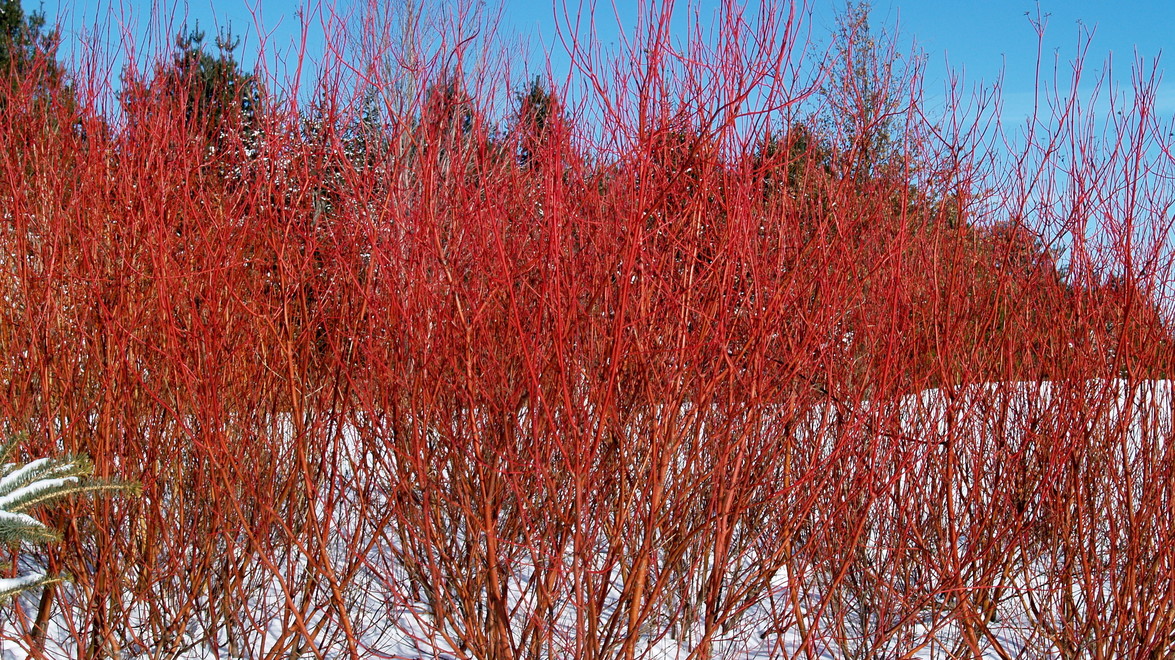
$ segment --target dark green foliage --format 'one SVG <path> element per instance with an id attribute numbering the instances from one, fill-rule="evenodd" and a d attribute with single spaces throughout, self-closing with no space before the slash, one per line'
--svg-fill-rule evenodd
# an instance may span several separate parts
<path id="1" fill-rule="evenodd" d="M 764 200 L 769 201 L 783 195 L 794 197 L 802 190 L 811 191 L 816 188 L 815 181 L 831 176 L 831 149 L 816 133 L 803 123 L 795 122 L 783 134 L 769 133 L 760 143 L 752 159 L 751 165 L 759 180 Z"/>
<path id="2" fill-rule="evenodd" d="M 518 162 L 521 167 L 528 167 L 539 161 L 535 157 L 536 152 L 546 142 L 549 132 L 549 125 L 554 113 L 558 112 L 558 102 L 554 94 L 545 87 L 540 78 L 536 77 L 526 92 L 518 94 L 519 109 L 518 114 L 518 124 L 521 136 L 518 154 Z"/>
<path id="3" fill-rule="evenodd" d="M 235 52 L 241 41 L 227 30 L 215 38 L 216 55 L 209 53 L 204 44 L 206 34 L 197 27 L 189 32 L 177 35 L 175 43 L 176 50 L 170 61 L 156 65 L 152 81 L 127 80 L 123 98 L 124 105 L 129 107 L 139 103 L 154 104 L 167 100 L 180 105 L 190 134 L 200 136 L 212 147 L 220 151 L 236 143 L 248 148 L 255 146 L 260 107 L 264 100 L 263 89 L 255 75 L 245 72 L 235 58 Z"/>
<path id="4" fill-rule="evenodd" d="M 7 109 L 9 97 L 13 95 L 19 85 L 33 85 L 33 93 L 20 95 L 23 99 L 42 102 L 57 91 L 65 90 L 63 69 L 55 59 L 60 34 L 55 30 L 46 30 L 46 17 L 40 11 L 25 15 L 19 0 L 0 0 L 0 79 L 4 80 L 0 88 L 0 112 Z"/>
<path id="5" fill-rule="evenodd" d="M 29 68 L 39 52 L 53 52 L 58 41 L 57 31 L 45 31 L 46 20 L 43 13 L 35 12 L 26 16 L 18 0 L 0 0 L 0 69 L 8 78 L 15 78 L 28 73 Z M 60 68 L 53 62 L 52 69 L 59 74 Z"/>

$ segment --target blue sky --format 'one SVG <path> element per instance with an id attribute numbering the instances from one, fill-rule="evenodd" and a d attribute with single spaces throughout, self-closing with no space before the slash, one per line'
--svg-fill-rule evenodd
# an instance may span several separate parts
<path id="1" fill-rule="evenodd" d="M 1048 22 L 1041 51 L 1043 71 L 1049 79 L 1055 57 L 1064 76 L 1082 35 L 1092 33 L 1086 68 L 1087 75 L 1099 73 L 1107 57 L 1113 55 L 1113 78 L 1124 85 L 1130 81 L 1130 66 L 1136 55 L 1150 63 L 1171 40 L 1170 26 L 1175 25 L 1175 2 L 1159 0 L 1113 3 L 1101 0 L 876 0 L 873 4 L 873 25 L 897 29 L 904 44 L 914 45 L 925 53 L 927 63 L 926 92 L 929 99 L 941 98 L 948 68 L 965 75 L 967 83 L 992 82 L 1003 72 L 1004 119 L 1025 116 L 1032 108 L 1038 42 L 1030 17 L 1042 16 Z M 161 24 L 178 26 L 185 17 L 210 32 L 229 23 L 243 39 L 246 64 L 251 64 L 259 40 L 256 22 L 262 23 L 269 45 L 288 52 L 307 28 L 307 51 L 314 59 L 323 49 L 322 17 L 331 13 L 353 15 L 364 3 L 345 0 L 249 0 L 245 2 L 200 0 L 100 0 L 96 2 L 48 0 L 42 6 L 50 18 L 59 20 L 68 39 L 99 24 L 122 40 L 140 43 Z M 555 3 L 505 0 L 501 4 L 500 35 L 515 39 L 517 58 L 533 70 L 541 68 L 541 54 L 546 44 L 558 75 L 568 62 L 555 40 Z M 595 19 L 601 41 L 615 43 L 621 30 L 631 30 L 636 18 L 635 4 L 616 0 L 600 0 Z M 835 14 L 843 1 L 810 2 L 814 38 L 823 39 L 835 28 Z M 1157 109 L 1168 116 L 1175 111 L 1175 85 L 1164 84 L 1156 102 Z M 714 14 L 718 1 L 702 0 L 696 8 L 703 20 Z M 678 2 L 675 11 L 678 27 L 684 25 L 686 3 Z M 489 10 L 499 6 L 492 0 L 486 0 Z M 26 10 L 37 6 L 26 0 Z"/>

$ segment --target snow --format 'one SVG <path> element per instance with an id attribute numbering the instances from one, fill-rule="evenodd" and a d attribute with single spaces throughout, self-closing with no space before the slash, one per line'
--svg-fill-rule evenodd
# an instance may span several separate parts
<path id="1" fill-rule="evenodd" d="M 3 510 L 0 510 L 0 520 L 8 520 L 22 526 L 35 527 L 41 528 L 45 527 L 41 522 L 26 514 L 22 513 L 16 513 Z"/>
<path id="2" fill-rule="evenodd" d="M 15 578 L 0 578 L 0 593 L 6 593 L 36 583 L 45 578 L 45 574 L 41 573 L 31 573 Z"/>
<path id="3" fill-rule="evenodd" d="M 952 390 L 927 390 L 888 405 L 864 402 L 855 410 L 818 409 L 798 427 L 813 446 L 821 446 L 835 424 L 863 424 L 862 420 L 895 414 L 900 435 L 893 440 L 915 467 L 938 456 L 931 448 L 947 439 L 980 455 L 986 442 L 1022 442 L 1033 424 L 1078 398 L 1094 402 L 1089 418 L 1069 420 L 1072 432 L 1097 437 L 1123 423 L 1127 425 L 1118 465 L 1106 469 L 1128 470 L 1155 449 L 1164 447 L 1171 433 L 1172 389 L 1171 382 L 1094 381 L 1063 387 L 1050 383 L 985 384 Z M 864 655 L 880 657 L 947 658 L 960 646 L 958 624 L 938 614 L 934 604 L 945 605 L 953 592 L 943 588 L 915 621 L 903 623 L 903 632 L 869 647 L 868 634 L 890 624 L 885 613 L 872 612 L 840 583 L 835 598 L 827 592 L 833 582 L 821 566 L 798 561 L 780 569 L 770 580 L 769 596 L 779 602 L 774 606 L 762 599 L 749 607 L 736 626 L 713 638 L 713 657 L 757 659 L 785 657 L 840 658 Z M 453 630 L 437 624 L 427 603 L 407 588 L 407 572 L 395 563 L 395 537 L 385 536 L 374 547 L 368 566 L 355 577 L 348 613 L 358 631 L 360 652 L 374 658 L 444 658 L 463 657 L 452 641 Z M 1024 613 L 1043 606 L 1039 600 L 1029 607 L 1022 603 L 1042 586 L 1050 560 L 1043 556 L 1001 582 L 1009 595 L 999 602 L 998 621 L 990 626 L 991 640 L 981 640 L 983 658 L 1001 657 L 1001 652 L 1030 657 L 1059 653 Z M 289 556 L 276 560 L 271 579 L 255 583 L 249 611 L 254 630 L 232 641 L 240 657 L 261 657 L 276 650 L 288 629 L 291 603 L 308 595 L 291 596 L 289 586 L 304 571 L 305 559 L 292 547 Z M 636 657 L 663 659 L 687 657 L 696 650 L 703 629 L 696 621 L 672 638 L 657 624 L 637 644 Z M 541 551 L 519 552 L 522 559 L 508 579 L 507 603 L 520 625 L 536 607 L 533 562 L 544 561 Z M 229 635 L 220 627 L 214 642 L 203 640 L 204 629 L 194 624 L 184 630 L 177 660 L 229 657 Z M 571 603 L 558 603 L 551 645 L 543 650 L 552 657 L 572 657 L 578 612 Z M 78 652 L 66 617 L 58 611 L 50 623 L 49 657 L 76 657 Z M 585 560 L 601 572 L 612 569 L 612 585 L 603 602 L 602 621 L 618 608 L 624 570 L 610 562 L 603 547 L 598 558 Z M 847 621 L 842 637 L 806 635 L 803 630 L 826 624 L 835 610 Z M 315 639 L 323 658 L 347 658 L 349 654 L 338 634 Z M 5 659 L 30 657 L 21 642 L 0 642 L 0 653 Z M 962 499 L 982 485 L 976 474 L 952 486 Z M 334 516 L 338 530 L 351 529 L 344 506 L 322 515 Z M 361 531 L 352 530 L 334 540 L 335 546 L 362 543 Z M 310 608 L 304 625 L 311 630 L 324 621 L 324 610 Z M 123 657 L 149 657 L 158 650 L 124 648 Z M 357 444 L 360 431 L 350 428 L 340 430 L 345 444 Z M 957 541 L 957 552 L 964 556 L 971 540 L 964 531 Z M 34 572 L 6 583 L 31 583 L 44 574 Z M 12 500 L 32 484 L 1 498 L 0 503 Z M 780 631 L 774 623 L 781 618 L 792 623 Z M 18 484 L 13 472 L 0 483 Z M 1057 616 L 1045 605 L 1040 617 Z M 519 416 L 519 426 L 525 428 L 525 410 Z M 990 588 L 959 586 L 955 590 Z M 145 621 L 145 611 L 134 615 Z"/>
<path id="4" fill-rule="evenodd" d="M 17 489 L 6 495 L 0 497 L 0 510 L 6 510 L 12 507 L 14 503 L 21 502 L 44 492 L 53 490 L 78 481 L 77 477 L 71 477 L 39 479 Z"/>
<path id="5" fill-rule="evenodd" d="M 8 492 L 28 476 L 38 470 L 43 466 L 50 462 L 50 458 L 41 458 L 32 461 L 16 469 L 16 464 L 12 463 L 5 464 L 2 471 L 6 474 L 0 481 L 0 493 L 4 493 Z"/>

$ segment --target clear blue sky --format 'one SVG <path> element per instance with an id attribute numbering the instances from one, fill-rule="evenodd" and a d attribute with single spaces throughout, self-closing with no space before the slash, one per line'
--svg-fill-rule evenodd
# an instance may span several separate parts
<path id="1" fill-rule="evenodd" d="M 1128 84 L 1130 65 L 1136 55 L 1151 61 L 1175 38 L 1175 0 L 1147 0 L 1116 3 L 1105 0 L 876 0 L 873 4 L 873 26 L 896 26 L 905 43 L 915 42 L 928 58 L 927 95 L 940 98 L 948 66 L 965 73 L 967 82 L 992 81 L 1004 71 L 1004 118 L 1023 116 L 1032 108 L 1033 73 L 1037 58 L 1037 37 L 1028 16 L 1048 16 L 1042 57 L 1047 72 L 1057 55 L 1063 72 L 1074 55 L 1082 29 L 1093 32 L 1086 73 L 1098 72 L 1107 56 L 1113 55 L 1115 80 Z M 308 3 L 304 0 L 167 0 L 158 3 L 147 0 L 46 0 L 43 6 L 51 21 L 57 17 L 68 37 L 98 23 L 139 43 L 160 23 L 177 27 L 185 15 L 210 32 L 229 23 L 243 38 L 246 63 L 251 64 L 258 42 L 257 19 L 264 25 L 270 44 L 281 48 L 297 42 L 308 17 L 308 51 L 314 58 L 323 48 L 321 17 L 333 10 L 339 15 L 353 14 L 364 1 L 326 0 Z M 549 1 L 503 0 L 500 32 L 517 37 L 531 53 L 524 58 L 532 70 L 539 68 L 543 44 L 548 44 L 557 75 L 567 64 L 554 38 L 554 5 Z M 617 17 L 625 29 L 631 29 L 636 13 L 632 2 L 601 0 L 595 21 L 603 42 L 615 42 L 618 32 Z M 843 1 L 812 2 L 814 35 L 822 40 L 835 27 L 835 13 Z M 1168 116 L 1175 111 L 1175 84 L 1165 84 L 1156 102 L 1159 110 Z M 706 0 L 698 4 L 701 17 L 712 16 L 718 1 Z M 678 2 L 677 15 L 683 16 L 685 3 Z M 488 8 L 495 9 L 497 0 L 485 0 Z M 25 0 L 26 10 L 37 7 L 31 0 Z M 432 3 L 443 9 L 445 2 Z"/>

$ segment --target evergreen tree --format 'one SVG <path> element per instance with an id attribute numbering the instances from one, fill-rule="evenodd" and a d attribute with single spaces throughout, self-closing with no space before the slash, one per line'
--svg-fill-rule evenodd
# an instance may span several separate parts
<path id="1" fill-rule="evenodd" d="M 0 74 L 8 78 L 11 84 L 21 76 L 26 75 L 41 55 L 54 53 L 59 40 L 57 31 L 46 31 L 46 20 L 43 13 L 37 12 L 27 15 L 23 11 L 19 0 L 0 0 Z M 53 80 L 60 80 L 62 71 L 57 62 L 50 57 L 44 61 L 46 77 Z"/>
<path id="2" fill-rule="evenodd" d="M 64 70 L 55 59 L 59 38 L 58 31 L 46 29 L 46 19 L 43 13 L 35 12 L 25 15 L 19 0 L 0 0 L 0 114 L 9 112 L 13 98 L 21 98 L 27 102 L 31 101 L 30 107 L 44 108 L 48 101 L 55 99 L 73 106 L 74 102 L 72 91 L 66 83 Z"/>
<path id="3" fill-rule="evenodd" d="M 197 27 L 186 34 L 181 32 L 175 39 L 176 51 L 170 61 L 157 65 L 151 81 L 129 79 L 122 99 L 125 107 L 138 107 L 149 114 L 163 101 L 180 105 L 190 135 L 197 135 L 215 152 L 222 153 L 235 143 L 251 149 L 256 145 L 260 110 L 264 99 L 262 87 L 256 76 L 245 72 L 235 58 L 235 51 L 241 42 L 227 30 L 215 38 L 216 55 L 209 53 L 204 44 L 206 34 Z"/>
<path id="4" fill-rule="evenodd" d="M 73 494 L 118 491 L 137 491 L 138 485 L 115 481 L 89 478 L 94 468 L 88 458 L 82 455 L 59 458 L 42 458 L 23 464 L 9 461 L 20 440 L 19 436 L 8 441 L 0 450 L 0 542 L 12 547 L 27 543 L 48 543 L 60 540 L 60 533 L 26 513 L 33 508 L 51 503 Z M 13 578 L 0 579 L 0 603 L 24 591 L 64 580 L 66 576 L 32 572 Z"/>
<path id="5" fill-rule="evenodd" d="M 549 126 L 560 111 L 558 99 L 552 91 L 548 90 L 537 75 L 526 92 L 517 94 L 519 104 L 517 122 L 521 134 L 517 157 L 519 166 L 524 168 L 538 165 L 542 162 L 534 157 L 547 141 L 550 132 Z"/>

